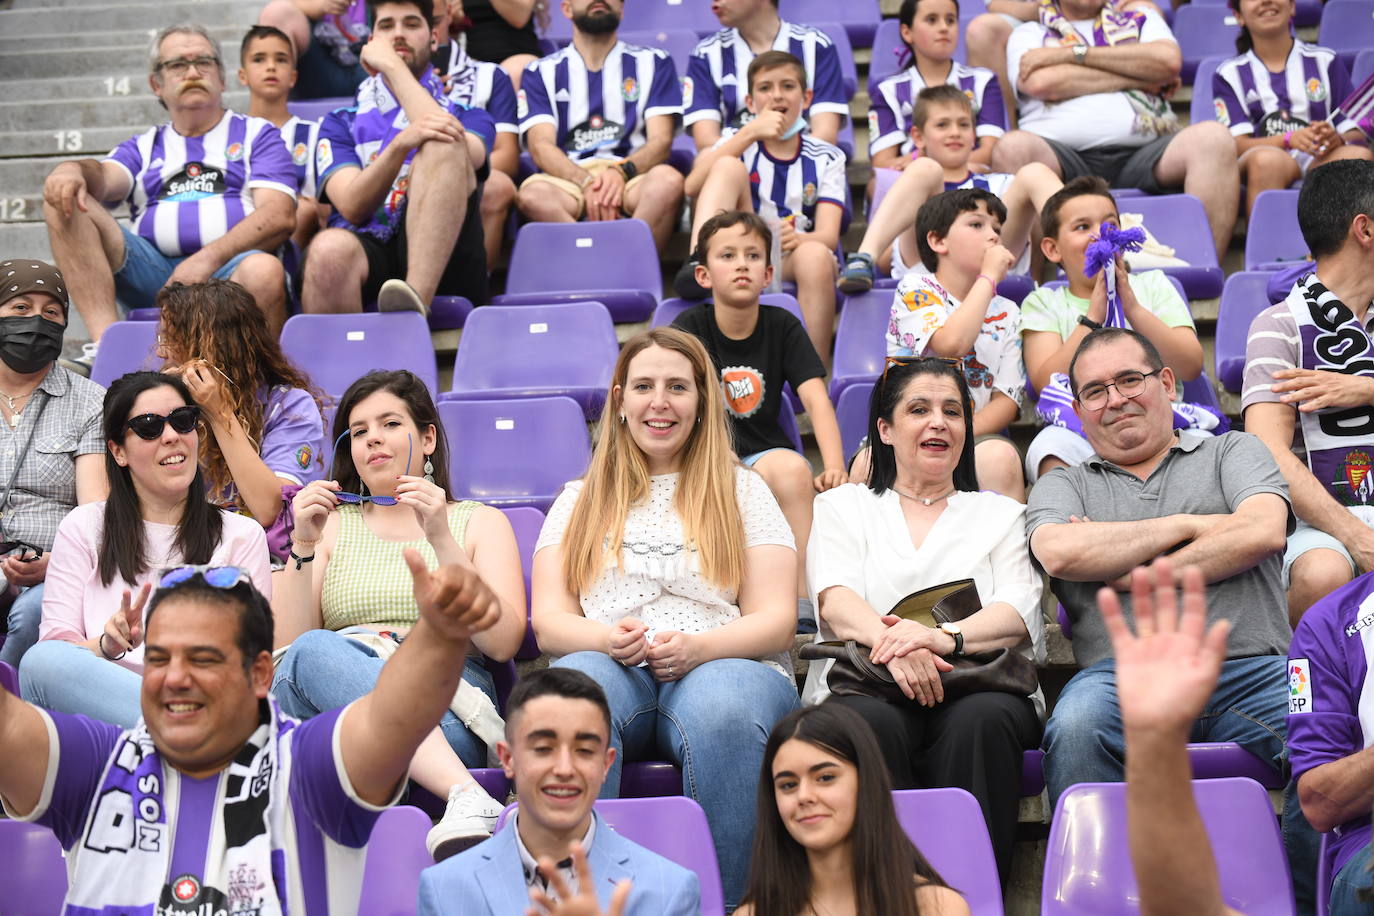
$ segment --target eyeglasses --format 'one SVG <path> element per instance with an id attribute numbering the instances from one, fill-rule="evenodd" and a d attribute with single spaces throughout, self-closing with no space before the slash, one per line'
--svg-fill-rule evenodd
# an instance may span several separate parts
<path id="1" fill-rule="evenodd" d="M 0 543 L 0 555 L 9 555 L 18 554 L 15 558 L 22 562 L 27 562 L 41 558 L 44 552 L 43 548 L 18 540 Z"/>
<path id="2" fill-rule="evenodd" d="M 177 78 L 187 73 L 193 66 L 200 72 L 207 72 L 212 68 L 218 69 L 220 62 L 216 56 L 203 55 L 192 58 L 177 58 L 159 61 L 156 68 Z"/>
<path id="3" fill-rule="evenodd" d="M 207 585 L 219 589 L 232 589 L 241 582 L 249 580 L 249 574 L 242 568 L 231 566 L 186 565 L 166 571 L 159 581 L 159 588 L 166 589 L 177 587 L 199 574 Z"/>
<path id="4" fill-rule="evenodd" d="M 1159 373 L 1163 369 L 1157 369 L 1147 373 L 1132 371 L 1120 374 L 1110 382 L 1089 385 L 1079 390 L 1077 398 L 1080 404 L 1086 409 L 1097 410 L 1104 408 L 1109 400 L 1108 388 L 1115 388 L 1122 397 L 1133 399 L 1144 392 L 1146 379 Z"/>
<path id="5" fill-rule="evenodd" d="M 151 441 L 159 437 L 163 432 L 165 425 L 170 424 L 178 434 L 187 434 L 195 430 L 201 416 L 201 408 L 197 405 L 186 405 L 175 409 L 165 416 L 152 413 L 143 414 L 132 417 L 125 422 L 125 429 L 132 431 L 142 439 Z"/>
<path id="6" fill-rule="evenodd" d="M 398 501 L 396 497 L 383 495 L 363 495 L 346 492 L 335 492 L 335 496 L 340 503 L 354 505 L 369 502 L 382 506 L 395 506 Z M 413 438 L 407 434 L 408 452 L 406 466 L 408 472 L 410 463 L 413 452 Z M 346 430 L 336 440 L 333 450 L 337 453 L 343 440 L 352 434 L 352 430 Z"/>
<path id="7" fill-rule="evenodd" d="M 884 368 L 879 381 L 879 387 L 885 386 L 888 372 L 893 366 L 902 367 L 913 366 L 925 363 L 930 363 L 950 365 L 962 373 L 965 361 L 961 358 L 954 358 L 930 356 L 913 356 L 897 357 L 889 356 L 885 358 Z"/>

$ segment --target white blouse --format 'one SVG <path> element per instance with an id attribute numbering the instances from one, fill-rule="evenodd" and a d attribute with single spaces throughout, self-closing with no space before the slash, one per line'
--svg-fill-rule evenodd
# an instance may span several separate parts
<path id="1" fill-rule="evenodd" d="M 1042 581 L 1031 562 L 1025 528 L 1025 506 L 1005 496 L 989 492 L 959 492 L 950 497 L 946 507 L 929 530 L 919 549 L 913 545 L 897 493 L 890 489 L 880 496 L 864 485 L 847 484 L 818 495 L 814 503 L 814 519 L 807 552 L 807 587 L 818 609 L 818 594 L 831 586 L 846 586 L 882 615 L 899 601 L 916 590 L 964 578 L 974 579 L 983 606 L 1003 601 L 1016 609 L 1024 621 L 1032 642 L 1019 651 L 1037 664 L 1045 658 L 1045 636 L 1041 609 Z M 831 662 L 811 665 L 803 695 L 804 703 L 820 702 L 830 693 L 824 679 Z M 818 641 L 838 638 L 821 619 Z M 1036 691 L 1037 710 L 1043 717 L 1043 700 Z"/>
<path id="2" fill-rule="evenodd" d="M 652 476 L 647 501 L 629 508 L 619 562 L 609 556 L 604 570 L 578 599 L 585 617 L 611 626 L 625 617 L 636 617 L 649 628 L 649 637 L 664 629 L 697 635 L 740 618 L 736 590 L 720 587 L 702 576 L 696 546 L 686 543 L 681 519 L 672 506 L 678 474 Z M 794 538 L 774 496 L 758 474 L 742 467 L 736 469 L 736 493 L 744 528 L 744 548 L 773 544 L 795 550 Z M 536 552 L 562 541 L 582 486 L 581 480 L 569 482 L 551 508 L 536 545 Z M 760 660 L 793 679 L 788 653 Z"/>

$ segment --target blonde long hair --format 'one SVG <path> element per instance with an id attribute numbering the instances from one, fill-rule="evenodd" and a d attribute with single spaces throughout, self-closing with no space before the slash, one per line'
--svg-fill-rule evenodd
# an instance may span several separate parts
<path id="1" fill-rule="evenodd" d="M 619 419 L 631 360 L 647 348 L 657 346 L 683 355 L 689 361 L 699 394 L 696 422 L 685 446 L 673 506 L 683 523 L 686 543 L 697 549 L 702 576 L 721 588 L 738 590 L 744 573 L 744 532 L 735 489 L 736 463 L 716 373 L 707 351 L 694 335 L 663 326 L 640 334 L 625 343 L 615 366 L 611 389 L 602 413 L 595 451 L 567 528 L 564 544 L 564 572 L 570 590 L 578 595 L 588 590 L 604 568 L 607 555 L 615 557 L 618 567 L 628 509 L 648 498 L 650 479 L 647 460 Z"/>

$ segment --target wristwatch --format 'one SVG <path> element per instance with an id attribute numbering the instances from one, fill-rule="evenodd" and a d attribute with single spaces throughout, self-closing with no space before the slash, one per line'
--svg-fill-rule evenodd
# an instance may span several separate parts
<path id="1" fill-rule="evenodd" d="M 626 182 L 630 181 L 637 176 L 638 172 L 637 166 L 628 158 L 617 163 L 617 168 L 621 173 Z"/>
<path id="2" fill-rule="evenodd" d="M 1086 327 L 1091 331 L 1099 330 L 1102 329 L 1103 325 L 1089 318 L 1085 314 L 1077 318 L 1078 323 Z"/>
<path id="3" fill-rule="evenodd" d="M 1084 64 L 1088 50 L 1088 44 L 1080 42 L 1072 46 L 1073 62 L 1077 64 Z"/>
<path id="4" fill-rule="evenodd" d="M 939 626 L 940 630 L 954 639 L 954 650 L 952 654 L 956 657 L 964 657 L 964 637 L 961 629 L 956 623 L 946 622 Z"/>

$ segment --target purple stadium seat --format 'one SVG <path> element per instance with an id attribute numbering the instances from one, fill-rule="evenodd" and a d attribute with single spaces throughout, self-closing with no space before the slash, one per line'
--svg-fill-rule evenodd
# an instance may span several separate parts
<path id="1" fill-rule="evenodd" d="M 656 308 L 650 320 L 650 327 L 670 325 L 680 314 L 698 303 L 677 298 L 670 298 L 662 301 Z M 761 305 L 780 307 L 789 311 L 805 325 L 805 318 L 794 295 L 786 293 L 763 293 L 760 298 Z"/>
<path id="2" fill-rule="evenodd" d="M 510 507 L 502 510 L 511 524 L 514 531 L 521 561 L 526 594 L 527 619 L 525 637 L 515 657 L 520 660 L 536 659 L 541 653 L 537 645 L 534 632 L 529 620 L 529 611 L 532 598 L 531 579 L 534 549 L 544 521 L 544 514 L 534 507 Z"/>
<path id="3" fill-rule="evenodd" d="M 964 897 L 973 916 L 1002 916 L 1003 908 L 996 862 L 984 819 L 977 800 L 966 791 L 957 787 L 893 791 L 892 796 L 898 819 L 907 835 L 944 879 Z"/>
<path id="4" fill-rule="evenodd" d="M 1270 765 L 1239 745 L 1231 742 L 1189 743 L 1188 754 L 1194 779 L 1201 780 L 1212 780 L 1232 778 L 1245 778 L 1255 781 L 1267 789 L 1281 789 L 1285 787 L 1282 775 Z"/>
<path id="5" fill-rule="evenodd" d="M 883 200 L 901 175 L 901 171 L 897 169 L 880 168 L 874 170 L 874 186 L 872 199 L 869 204 L 868 214 L 870 222 L 877 212 Z"/>
<path id="6" fill-rule="evenodd" d="M 611 316 L 600 302 L 564 302 L 555 304 L 511 306 L 487 306 L 475 311 L 469 318 L 458 347 L 451 390 L 442 399 L 487 400 L 563 395 L 578 401 L 589 420 L 599 416 L 619 350 Z"/>
<path id="7" fill-rule="evenodd" d="M 796 451 L 804 453 L 804 447 L 796 420 L 796 412 L 798 408 L 794 407 L 792 403 L 793 395 L 789 385 L 784 391 L 784 396 L 780 404 L 778 422 L 779 426 L 787 437 Z"/>
<path id="8" fill-rule="evenodd" d="M 1284 269 L 1309 259 L 1309 251 L 1298 224 L 1297 203 L 1300 191 L 1295 189 L 1262 191 L 1257 197 L 1247 224 L 1245 252 L 1245 271 L 1274 271 Z"/>
<path id="9" fill-rule="evenodd" d="M 685 176 L 689 174 L 694 164 L 696 152 L 695 143 L 691 136 L 684 132 L 674 135 L 667 163 L 680 171 Z"/>
<path id="10" fill-rule="evenodd" d="M 1194 379 L 1182 383 L 1182 398 L 1191 403 L 1213 408 L 1220 413 L 1225 413 L 1217 394 L 1215 386 L 1212 380 L 1204 370 Z"/>
<path id="11" fill-rule="evenodd" d="M 621 29 L 618 33 L 619 39 L 627 43 L 662 49 L 668 52 L 673 61 L 678 76 L 682 77 L 686 75 L 690 57 L 699 39 L 695 33 L 678 29 L 632 30 Z"/>
<path id="12" fill-rule="evenodd" d="M 519 676 L 513 659 L 501 662 L 484 657 L 483 662 L 486 669 L 492 677 L 497 709 L 504 713 L 510 694 Z"/>
<path id="13" fill-rule="evenodd" d="M 5 662 L 0 662 L 0 689 L 6 690 L 16 696 L 20 696 L 17 673 L 14 667 Z"/>
<path id="14" fill-rule="evenodd" d="M 5 864 L 4 912 L 24 916 L 61 913 L 68 886 L 66 866 L 61 846 L 53 833 L 47 827 L 0 818 L 0 858 Z"/>
<path id="15" fill-rule="evenodd" d="M 1182 79 L 1185 84 L 1192 84 L 1200 63 L 1206 57 L 1229 57 L 1235 54 L 1235 38 L 1241 29 L 1228 6 L 1187 3 L 1175 12 L 1173 31 L 1182 55 Z"/>
<path id="16" fill-rule="evenodd" d="M 432 825 L 430 817 L 417 807 L 402 805 L 384 811 L 377 820 L 368 842 L 361 893 L 358 909 L 360 916 L 413 916 L 416 912 L 420 873 L 435 862 L 426 849 L 426 836 Z"/>
<path id="17" fill-rule="evenodd" d="M 696 873 L 700 883 L 702 916 L 724 916 L 724 901 L 715 849 L 704 812 L 694 800 L 680 796 L 602 799 L 595 802 L 595 810 L 618 834 Z M 503 811 L 496 829 L 505 829 L 517 805 L 511 804 Z"/>
<path id="18" fill-rule="evenodd" d="M 352 107 L 355 103 L 355 98 L 351 96 L 324 98 L 306 100 L 293 100 L 288 102 L 288 109 L 292 115 L 307 120 L 320 120 L 335 109 Z"/>
<path id="19" fill-rule="evenodd" d="M 1212 89 L 1212 82 L 1217 66 L 1232 55 L 1224 56 L 1209 56 L 1198 62 L 1192 85 L 1192 93 L 1189 123 L 1198 123 L 1217 120 Z M 1199 0 L 1193 0 L 1194 4 Z"/>
<path id="20" fill-rule="evenodd" d="M 125 374 L 134 371 L 160 368 L 163 361 L 155 355 L 157 332 L 157 323 L 148 321 L 119 321 L 109 326 L 102 338 L 91 372 L 91 380 L 107 388 L 111 382 Z"/>
<path id="21" fill-rule="evenodd" d="M 1374 46 L 1374 4 L 1364 0 L 1328 0 L 1321 14 L 1317 44 L 1336 51 L 1340 59 L 1350 70 L 1359 51 Z"/>
<path id="22" fill-rule="evenodd" d="M 628 31 L 670 32 L 674 31 L 693 32 L 702 37 L 717 31 L 722 27 L 707 3 L 684 2 L 684 0 L 638 0 L 625 5 L 621 26 Z"/>
<path id="23" fill-rule="evenodd" d="M 372 369 L 396 370 L 407 369 L 424 381 L 433 394 L 438 391 L 438 373 L 428 325 L 424 317 L 414 312 L 391 313 L 311 314 L 294 315 L 286 321 L 281 336 L 282 348 L 288 358 L 307 374 L 315 385 L 334 398 L 340 397 L 352 382 Z"/>
<path id="24" fill-rule="evenodd" d="M 1041 916 L 1123 916 L 1139 912 L 1139 889 L 1129 855 L 1124 783 L 1087 783 L 1071 786 L 1059 799 L 1051 825 L 1042 890 Z M 1194 793 L 1217 860 L 1223 897 L 1229 906 L 1250 916 L 1294 913 L 1291 882 L 1276 817 L 1266 790 L 1253 780 L 1234 778 L 1194 781 Z"/>
<path id="25" fill-rule="evenodd" d="M 1215 375 L 1226 390 L 1236 393 L 1241 391 L 1249 326 L 1257 314 L 1270 305 L 1265 291 L 1272 273 L 1265 271 L 1236 272 L 1228 277 L 1221 297 L 1215 335 Z"/>
<path id="26" fill-rule="evenodd" d="M 436 330 L 459 329 L 464 327 L 467 317 L 474 309 L 472 302 L 465 297 L 459 296 L 435 296 L 431 303 L 428 319 L 429 326 Z"/>
<path id="27" fill-rule="evenodd" d="M 1023 301 L 1036 287 L 1035 280 L 1028 275 L 1018 274 L 1008 274 L 997 285 L 997 294 L 1014 302 L 1019 306 Z"/>
<path id="28" fill-rule="evenodd" d="M 865 48 L 872 46 L 877 28 L 882 18 L 878 3 L 874 0 L 847 0 L 843 3 L 837 3 L 832 0 L 781 0 L 779 14 L 785 21 L 813 24 L 837 22 L 844 27 L 854 47 Z"/>
<path id="29" fill-rule="evenodd" d="M 126 315 L 124 320 L 131 321 L 158 321 L 160 318 L 160 309 L 156 307 L 150 307 L 146 308 L 138 308 L 130 309 Z"/>
<path id="30" fill-rule="evenodd" d="M 835 343 L 832 377 L 829 388 L 832 402 L 837 401 L 844 388 L 854 384 L 875 381 L 881 374 L 886 353 L 885 334 L 889 319 L 892 291 L 887 289 L 876 289 L 847 299 L 838 321 Z"/>
<path id="31" fill-rule="evenodd" d="M 449 459 L 453 498 L 473 499 L 502 508 L 530 505 L 546 513 L 565 483 L 584 474 L 590 457 L 590 443 L 581 408 L 567 396 L 524 399 L 467 401 L 447 400 L 439 402 L 439 413 L 452 446 Z"/>
<path id="32" fill-rule="evenodd" d="M 874 386 L 874 382 L 860 382 L 844 387 L 834 405 L 840 430 L 844 455 L 847 460 L 853 457 L 867 431 L 870 398 Z"/>
<path id="33" fill-rule="evenodd" d="M 1355 87 L 1362 85 L 1374 72 L 1374 48 L 1367 48 L 1357 53 L 1351 71 L 1351 84 Z"/>
<path id="34" fill-rule="evenodd" d="M 1316 879 L 1316 916 L 1328 916 L 1329 910 L 1329 902 L 1332 878 L 1326 858 L 1327 847 L 1330 834 L 1322 834 L 1319 849 Z"/>
<path id="35" fill-rule="evenodd" d="M 1194 196 L 1186 194 L 1134 197 L 1119 204 L 1119 210 L 1142 214 L 1149 230 L 1161 243 L 1173 247 L 1180 256 L 1189 262 L 1189 266 L 1164 268 L 1165 273 L 1180 280 L 1188 299 L 1212 298 L 1219 296 L 1223 286 L 1224 276 L 1217 260 L 1211 232 L 1202 203 Z"/>
<path id="36" fill-rule="evenodd" d="M 575 301 L 596 301 L 604 304 L 616 322 L 633 322 L 646 320 L 660 300 L 663 283 L 658 253 L 647 223 L 632 218 L 605 222 L 555 223 L 526 223 L 515 239 L 508 270 L 507 293 L 491 298 L 492 304 L 517 305 Z M 698 8 L 698 4 L 684 4 L 684 8 Z"/>
<path id="37" fill-rule="evenodd" d="M 1043 768 L 1044 752 L 1037 748 L 1024 751 L 1021 784 L 1021 793 L 1023 797 L 1038 796 L 1045 787 Z"/>
<path id="38" fill-rule="evenodd" d="M 851 38 L 844 24 L 834 21 L 832 15 L 831 19 L 820 21 L 801 20 L 825 33 L 832 41 L 836 48 L 839 58 L 843 84 L 846 99 L 853 99 L 857 86 L 857 72 Z M 876 20 L 871 26 L 876 29 Z M 835 8 L 835 4 L 830 4 L 831 8 Z M 871 44 L 871 32 L 869 38 Z"/>

